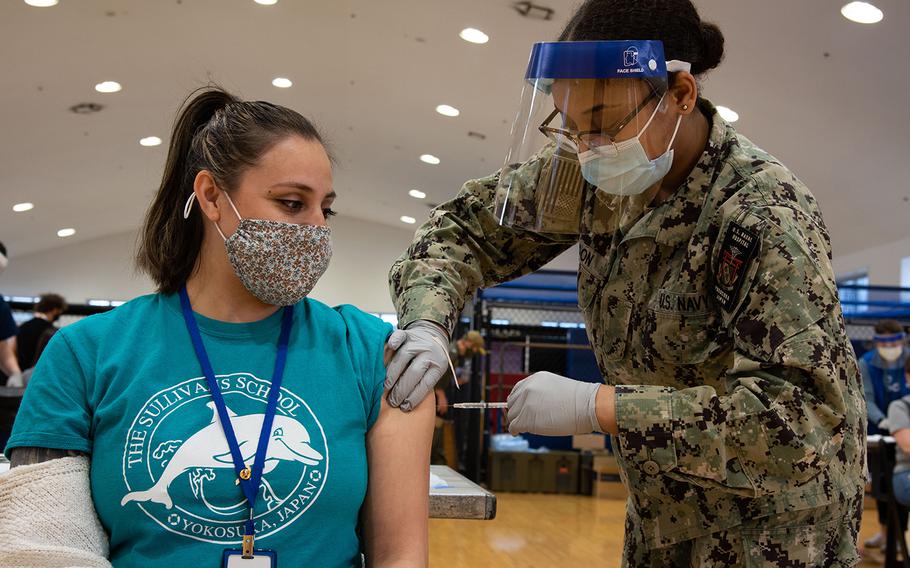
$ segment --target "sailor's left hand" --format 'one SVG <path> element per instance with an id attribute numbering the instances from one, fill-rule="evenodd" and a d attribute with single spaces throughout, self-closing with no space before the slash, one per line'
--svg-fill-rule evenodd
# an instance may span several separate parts
<path id="1" fill-rule="evenodd" d="M 517 383 L 508 398 L 508 407 L 505 425 L 513 435 L 526 432 L 542 435 L 555 436 L 603 432 L 596 416 L 596 397 L 601 384 L 578 381 L 548 372 L 537 372 Z"/>

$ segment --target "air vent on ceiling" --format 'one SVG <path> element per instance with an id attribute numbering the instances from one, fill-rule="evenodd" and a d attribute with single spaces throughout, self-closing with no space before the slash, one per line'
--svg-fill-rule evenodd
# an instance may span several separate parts
<path id="1" fill-rule="evenodd" d="M 486 135 L 478 132 L 473 131 L 469 131 L 468 133 L 468 137 L 474 138 L 480 140 L 484 140 L 486 139 Z"/>
<path id="2" fill-rule="evenodd" d="M 95 103 L 90 103 L 80 103 L 70 107 L 70 111 L 76 114 L 90 114 L 100 112 L 104 107 L 102 105 Z"/>
<path id="3" fill-rule="evenodd" d="M 552 8 L 545 6 L 535 4 L 529 1 L 521 1 L 513 4 L 513 8 L 522 16 L 530 18 L 548 21 L 552 19 L 555 12 Z"/>

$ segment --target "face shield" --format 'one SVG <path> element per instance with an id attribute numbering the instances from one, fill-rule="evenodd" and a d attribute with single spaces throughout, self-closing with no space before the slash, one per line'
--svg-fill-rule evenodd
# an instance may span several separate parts
<path id="1" fill-rule="evenodd" d="M 524 82 L 520 108 L 511 132 L 511 145 L 496 188 L 495 213 L 500 224 L 541 233 L 578 234 L 597 222 L 609 230 L 620 228 L 655 196 L 651 190 L 673 162 L 669 148 L 680 120 L 668 121 L 667 70 L 687 70 L 688 65 L 681 62 L 665 62 L 661 41 L 599 41 L 595 42 L 551 42 L 534 44 Z M 660 155 L 652 160 L 650 151 Z"/>

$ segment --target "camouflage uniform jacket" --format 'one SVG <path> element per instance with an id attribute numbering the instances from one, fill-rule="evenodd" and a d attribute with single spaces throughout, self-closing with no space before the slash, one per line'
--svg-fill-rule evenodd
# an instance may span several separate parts
<path id="1" fill-rule="evenodd" d="M 846 333 L 831 264 L 830 241 L 814 197 L 790 171 L 723 121 L 708 101 L 698 103 L 712 124 L 707 147 L 683 187 L 636 222 L 624 235 L 598 231 L 596 196 L 589 228 L 578 240 L 535 234 L 499 226 L 490 211 L 498 175 L 467 182 L 456 198 L 436 208 L 408 251 L 392 268 L 390 279 L 402 327 L 417 319 L 430 319 L 451 329 L 464 301 L 474 291 L 535 270 L 580 240 L 579 301 L 599 367 L 608 384 L 616 385 L 617 450 L 624 483 L 630 490 L 628 522 L 642 531 L 650 546 L 661 547 L 737 526 L 748 520 L 855 500 L 864 485 L 865 405 L 855 356 Z"/>

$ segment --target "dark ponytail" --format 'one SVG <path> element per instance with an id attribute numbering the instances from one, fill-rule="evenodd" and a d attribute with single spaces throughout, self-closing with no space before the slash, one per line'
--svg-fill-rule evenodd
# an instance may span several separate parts
<path id="1" fill-rule="evenodd" d="M 159 189 L 146 214 L 144 225 L 139 237 L 135 264 L 155 281 L 159 292 L 174 293 L 189 279 L 196 267 L 204 233 L 204 218 L 197 206 L 193 208 L 188 218 L 184 219 L 184 206 L 193 189 L 195 178 L 199 171 L 208 170 L 221 188 L 227 191 L 234 189 L 244 170 L 257 164 L 262 155 L 283 138 L 293 135 L 325 144 L 313 124 L 295 111 L 263 101 L 242 101 L 219 87 L 206 87 L 193 92 L 184 103 L 174 125 L 167 160 Z"/>
<path id="2" fill-rule="evenodd" d="M 697 10 L 690 0 L 586 0 L 575 12 L 560 36 L 559 41 L 632 40 L 659 40 L 663 41 L 666 58 L 686 61 L 692 64 L 691 74 L 698 76 L 718 66 L 724 56 L 724 36 L 716 25 L 702 21 Z"/>

